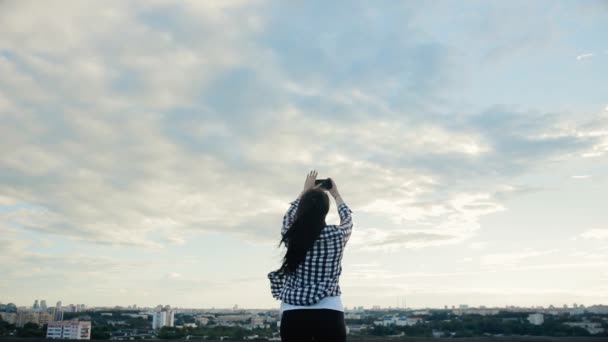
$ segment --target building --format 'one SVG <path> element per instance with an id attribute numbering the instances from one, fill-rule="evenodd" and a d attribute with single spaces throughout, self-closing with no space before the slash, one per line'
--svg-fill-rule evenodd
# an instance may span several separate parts
<path id="1" fill-rule="evenodd" d="M 62 306 L 58 306 L 54 308 L 53 307 L 52 313 L 53 317 L 53 321 L 63 321 L 63 311 L 61 307 Z"/>
<path id="2" fill-rule="evenodd" d="M 544 315 L 539 313 L 534 313 L 536 314 L 530 314 L 528 317 L 528 321 L 533 325 L 542 325 L 544 322 Z"/>
<path id="3" fill-rule="evenodd" d="M 174 326 L 174 316 L 175 312 L 171 309 L 167 307 L 160 309 L 159 307 L 152 313 L 153 319 L 152 329 L 158 330 L 165 326 L 172 327 Z"/>
<path id="4" fill-rule="evenodd" d="M 133 318 L 144 318 L 142 319 L 147 320 L 149 316 L 149 314 L 144 313 L 132 314 L 128 314 L 124 313 L 123 316 L 127 316 Z"/>
<path id="5" fill-rule="evenodd" d="M 265 326 L 265 322 L 264 318 L 260 317 L 252 317 L 249 327 L 252 329 L 259 328 L 264 328 Z"/>
<path id="6" fill-rule="evenodd" d="M 5 305 L 3 305 L 3 310 L 0 310 L 1 311 L 9 313 L 15 313 L 17 312 L 17 308 L 15 304 L 13 303 L 9 303 Z"/>
<path id="7" fill-rule="evenodd" d="M 39 326 L 50 323 L 55 321 L 54 316 L 54 315 L 45 311 L 46 312 L 40 312 L 39 315 L 38 319 L 39 323 L 38 322 Z"/>
<path id="8" fill-rule="evenodd" d="M 32 307 L 33 310 L 39 310 L 40 308 L 39 304 L 38 299 L 36 299 Z"/>
<path id="9" fill-rule="evenodd" d="M 47 333 L 47 338 L 52 339 L 59 339 L 82 340 L 90 340 L 91 334 L 91 322 L 85 321 L 80 321 L 76 320 L 57 322 L 52 322 L 48 324 Z"/>
<path id="10" fill-rule="evenodd" d="M 47 305 L 46 300 L 41 300 L 40 305 L 40 310 L 42 311 L 46 311 L 47 309 Z"/>
<path id="11" fill-rule="evenodd" d="M 48 312 L 26 311 L 20 311 L 15 314 L 14 323 L 18 327 L 24 327 L 28 323 L 34 323 L 40 326 L 47 324 L 54 321 L 54 316 Z"/>
<path id="12" fill-rule="evenodd" d="M 570 314 L 573 315 L 584 315 L 586 312 L 587 311 L 583 308 L 579 306 L 579 307 L 570 311 Z"/>
<path id="13" fill-rule="evenodd" d="M 495 315 L 499 314 L 500 310 L 496 309 L 483 309 L 479 308 L 481 309 L 458 309 L 452 310 L 452 313 L 456 315 L 475 314 L 485 316 Z"/>
<path id="14" fill-rule="evenodd" d="M 5 321 L 9 323 L 7 324 L 16 324 L 17 320 L 17 313 L 13 312 L 0 312 L 0 318 Z"/>
<path id="15" fill-rule="evenodd" d="M 567 322 L 563 324 L 573 327 L 577 327 L 585 329 L 592 335 L 603 333 L 606 331 L 602 328 L 602 324 L 601 323 L 591 322 Z"/>
<path id="16" fill-rule="evenodd" d="M 195 317 L 195 321 L 200 325 L 203 326 L 208 324 L 209 320 L 209 318 L 202 316 L 197 316 L 199 317 Z"/>
<path id="17" fill-rule="evenodd" d="M 25 326 L 25 324 L 30 323 L 34 323 L 39 325 L 39 317 L 37 312 L 31 311 L 18 311 L 16 317 L 16 323 L 15 321 L 16 326 L 21 328 Z"/>
<path id="18" fill-rule="evenodd" d="M 419 323 L 423 323 L 425 321 L 420 317 L 406 317 L 390 316 L 386 316 L 382 320 L 378 321 L 374 321 L 373 325 L 386 326 L 413 326 Z"/>
<path id="19" fill-rule="evenodd" d="M 349 334 L 353 334 L 351 333 L 359 334 L 368 328 L 368 326 L 364 324 L 357 324 L 355 325 L 347 325 L 346 330 L 348 335 Z"/>
<path id="20" fill-rule="evenodd" d="M 608 314 L 608 306 L 604 305 L 594 305 L 587 308 L 587 312 L 598 314 Z"/>
<path id="21" fill-rule="evenodd" d="M 413 310 L 412 315 L 418 316 L 422 316 L 429 315 L 432 313 L 428 310 L 416 310 L 418 311 L 414 311 Z"/>
<path id="22" fill-rule="evenodd" d="M 235 326 L 241 324 L 243 324 L 251 320 L 252 316 L 247 314 L 243 314 L 239 315 L 221 315 L 214 318 L 214 320 L 217 325 L 226 326 Z"/>
<path id="23" fill-rule="evenodd" d="M 350 312 L 345 314 L 345 319 L 358 320 L 362 319 L 362 315 L 357 313 L 350 313 Z"/>

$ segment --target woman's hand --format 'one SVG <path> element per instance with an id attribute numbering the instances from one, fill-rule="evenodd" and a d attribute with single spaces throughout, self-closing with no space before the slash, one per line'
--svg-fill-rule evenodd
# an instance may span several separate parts
<path id="1" fill-rule="evenodd" d="M 315 183 L 317 175 L 317 173 L 315 170 L 311 170 L 313 171 L 310 171 L 306 178 L 303 191 L 304 192 L 315 187 Z"/>
<path id="2" fill-rule="evenodd" d="M 317 174 L 316 170 L 312 170 L 307 176 L 305 181 L 304 188 L 302 192 L 299 197 L 301 198 L 302 195 L 307 191 L 311 189 L 325 189 L 323 188 L 322 187 L 322 183 L 315 185 Z"/>

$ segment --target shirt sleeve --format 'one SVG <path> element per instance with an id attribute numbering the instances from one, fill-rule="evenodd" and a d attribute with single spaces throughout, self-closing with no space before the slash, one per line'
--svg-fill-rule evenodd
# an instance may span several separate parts
<path id="1" fill-rule="evenodd" d="M 280 295 L 285 283 L 285 276 L 283 273 L 276 271 L 272 271 L 274 272 L 270 272 L 267 276 L 270 281 L 271 289 L 272 296 L 276 299 L 280 299 Z"/>
<path id="2" fill-rule="evenodd" d="M 284 235 L 290 227 L 294 221 L 296 217 L 296 214 L 300 200 L 301 199 L 296 199 L 296 200 L 290 203 L 290 206 L 283 218 L 283 224 L 281 232 L 282 235 Z"/>
<path id="3" fill-rule="evenodd" d="M 338 208 L 338 212 L 340 217 L 340 223 L 338 227 L 344 236 L 346 241 L 348 240 L 351 234 L 353 225 L 351 213 L 353 212 L 350 209 L 346 204 L 342 203 Z"/>

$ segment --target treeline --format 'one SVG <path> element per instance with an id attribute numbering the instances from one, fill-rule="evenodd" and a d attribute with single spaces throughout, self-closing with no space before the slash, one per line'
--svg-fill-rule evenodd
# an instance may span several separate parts
<path id="1" fill-rule="evenodd" d="M 211 327 L 185 328 L 178 329 L 174 327 L 162 327 L 158 334 L 158 338 L 163 339 L 181 339 L 190 336 L 201 338 L 205 337 L 208 339 L 213 339 L 228 338 L 241 340 L 248 336 L 257 335 L 262 338 L 272 337 L 273 330 L 269 329 L 262 329 L 258 328 L 250 330 L 242 327 L 216 326 Z"/>
<path id="2" fill-rule="evenodd" d="M 0 319 L 0 336 L 8 336 L 14 332 L 16 337 L 33 337 L 44 338 L 46 337 L 47 325 L 45 324 L 41 326 L 35 323 L 27 323 L 22 327 L 18 327 L 14 324 L 10 324 L 4 320 Z"/>
<path id="3" fill-rule="evenodd" d="M 140 311 L 86 311 L 88 312 L 70 313 L 64 313 L 64 320 L 68 320 L 76 318 L 82 320 L 91 321 L 92 325 L 91 335 L 91 339 L 98 340 L 107 340 L 111 338 L 112 332 L 124 329 L 137 329 L 148 330 L 152 329 L 152 319 L 150 315 L 148 318 L 138 317 L 131 317 L 126 314 L 136 314 Z M 124 324 L 114 325 L 110 323 L 117 321 L 124 321 Z M 110 313 L 113 315 L 106 315 Z"/>
<path id="4" fill-rule="evenodd" d="M 112 326 L 109 322 L 116 321 L 124 321 L 125 325 L 118 325 L 117 328 L 145 329 L 152 329 L 152 317 L 149 315 L 147 319 L 142 317 L 131 317 L 126 314 L 136 314 L 140 311 L 109 311 L 105 312 L 99 311 L 86 311 L 88 312 L 70 313 L 64 313 L 64 320 L 69 320 L 75 318 L 92 322 L 93 326 Z M 111 312 L 112 316 L 103 315 Z"/>
<path id="5" fill-rule="evenodd" d="M 0 336 L 8 336 L 10 332 L 14 331 L 16 327 L 15 326 L 14 324 L 9 324 L 9 323 L 5 321 L 0 317 Z"/>
<path id="6" fill-rule="evenodd" d="M 407 326 L 403 327 L 399 326 L 373 326 L 366 331 L 366 335 L 375 336 L 397 335 L 403 333 L 408 336 L 424 336 L 428 337 L 432 336 L 433 332 L 442 332 L 447 335 L 454 334 L 454 337 L 466 337 L 481 336 L 489 334 L 494 335 L 521 335 L 562 337 L 569 336 L 590 336 L 590 334 L 586 329 L 579 327 L 574 327 L 564 324 L 566 319 L 558 317 L 546 316 L 543 324 L 539 325 L 531 325 L 523 315 L 501 315 L 493 316 L 467 315 L 462 317 L 456 316 L 444 317 L 440 320 L 430 319 L 426 322 L 412 326 Z M 571 318 L 566 321 L 573 321 Z M 607 334 L 598 336 L 608 336 Z"/>

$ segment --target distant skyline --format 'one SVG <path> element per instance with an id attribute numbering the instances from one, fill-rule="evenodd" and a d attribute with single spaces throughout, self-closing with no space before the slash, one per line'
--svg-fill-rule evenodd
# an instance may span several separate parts
<path id="1" fill-rule="evenodd" d="M 317 169 L 321 178 L 333 177 L 353 213 L 354 229 L 343 259 L 342 299 L 345 306 L 389 306 L 405 296 L 410 307 L 442 307 L 446 305 L 523 306 L 608 303 L 608 91 L 607 3 L 603 1 L 430 1 L 299 1 L 66 1 L 44 2 L 0 1 L 0 247 L 0 302 L 30 303 L 42 297 L 96 306 L 171 304 L 180 307 L 277 307 L 265 275 L 280 266 L 279 232 L 283 213 L 301 190 L 307 171 Z M 337 222 L 334 202 L 327 222 Z"/>
<path id="2" fill-rule="evenodd" d="M 176 309 L 233 309 L 236 307 L 239 309 L 273 309 L 271 308 L 242 307 L 236 303 L 228 307 L 184 307 L 174 306 L 169 303 L 161 303 L 154 305 L 139 305 L 135 304 L 117 305 L 107 306 L 109 305 L 102 305 L 90 306 L 84 303 L 61 304 L 62 308 L 73 306 L 77 307 L 83 304 L 86 310 L 93 309 L 119 307 L 125 309 L 133 308 L 135 309 L 154 308 L 160 306 L 169 306 Z M 449 305 L 444 305 L 440 307 L 410 307 L 403 303 L 399 303 L 395 305 L 379 306 L 383 309 L 393 308 L 394 309 L 409 309 L 413 310 L 424 309 L 450 309 L 463 309 L 463 306 L 469 309 L 485 309 L 508 308 L 519 308 L 515 305 L 493 306 L 482 305 L 474 306 L 464 303 Z M 576 303 L 564 303 L 560 304 L 551 304 L 548 306 L 535 305 L 531 306 L 524 306 L 518 307 L 532 309 L 536 308 L 551 309 L 568 309 L 587 308 L 587 305 Z M 10 303 L 14 304 L 19 308 L 25 308 L 34 309 L 34 301 L 31 305 L 22 305 L 18 303 L 8 302 L 7 303 L 1 302 L 0 303 L 5 305 Z M 599 306 L 608 306 L 608 305 L 599 303 L 592 305 L 588 307 Z M 59 305 L 49 305 L 47 309 L 53 309 Z M 380 305 L 371 305 L 364 308 L 369 309 Z M 351 306 L 347 309 L 355 309 L 362 306 Z M 37 310 L 45 310 L 38 306 Z M 63 302 L 60 299 L 59 303 Z"/>

